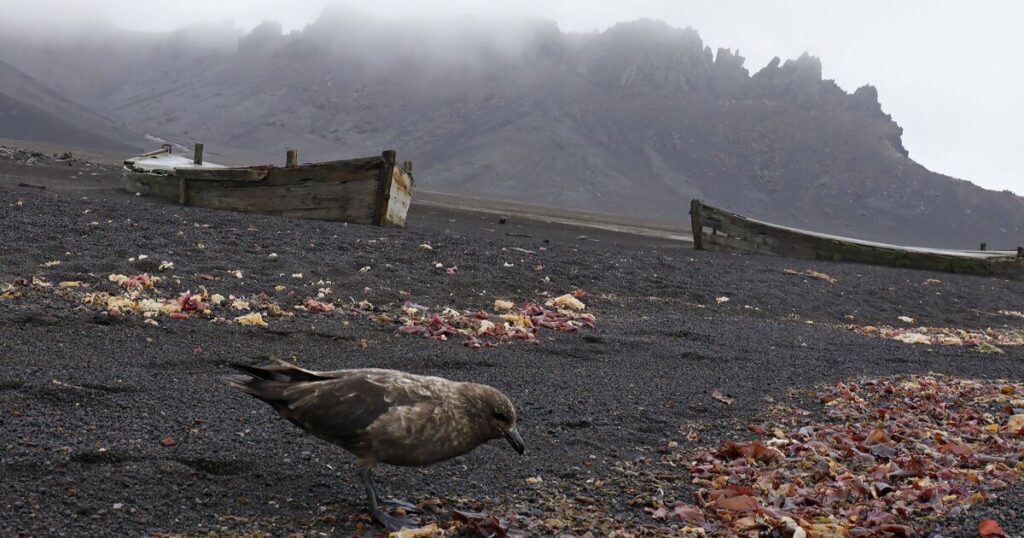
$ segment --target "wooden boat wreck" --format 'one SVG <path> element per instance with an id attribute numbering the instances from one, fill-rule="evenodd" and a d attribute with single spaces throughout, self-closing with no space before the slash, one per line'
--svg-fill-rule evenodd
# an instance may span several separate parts
<path id="1" fill-rule="evenodd" d="M 717 250 L 771 255 L 813 260 L 843 261 L 946 272 L 999 277 L 1024 281 L 1024 250 L 1020 247 L 1015 251 L 965 250 L 934 249 L 900 246 L 835 236 L 767 223 L 714 207 L 695 199 L 691 203 L 690 215 L 695 250 Z"/>
<path id="2" fill-rule="evenodd" d="M 296 151 L 289 149 L 285 167 L 266 165 L 242 167 L 228 167 L 202 162 L 203 145 L 197 143 L 193 159 L 173 154 L 169 144 L 158 150 L 124 160 L 125 189 L 175 201 L 180 204 L 215 209 L 270 214 L 292 217 L 400 227 L 404 226 L 414 184 L 411 161 L 397 166 L 395 150 L 386 150 L 380 156 L 356 159 L 299 164 Z"/>

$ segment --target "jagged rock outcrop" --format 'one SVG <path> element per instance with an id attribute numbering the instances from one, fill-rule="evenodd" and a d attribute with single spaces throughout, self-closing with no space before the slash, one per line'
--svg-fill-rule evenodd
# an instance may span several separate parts
<path id="1" fill-rule="evenodd" d="M 242 55 L 259 55 L 274 50 L 283 43 L 284 37 L 282 31 L 282 23 L 274 21 L 264 21 L 249 33 L 239 38 L 238 43 L 238 52 Z"/>

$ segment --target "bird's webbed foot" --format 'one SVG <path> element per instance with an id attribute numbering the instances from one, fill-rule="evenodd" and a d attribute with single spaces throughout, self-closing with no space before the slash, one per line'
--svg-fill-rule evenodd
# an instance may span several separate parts
<path id="1" fill-rule="evenodd" d="M 378 508 L 371 510 L 370 514 L 377 522 L 389 531 L 398 531 L 402 528 L 416 528 L 420 525 L 414 520 L 391 515 L 382 511 Z"/>
<path id="2" fill-rule="evenodd" d="M 396 499 L 383 499 L 378 496 L 377 501 L 379 505 L 394 508 L 399 508 L 410 514 L 420 514 L 424 511 L 417 506 L 409 502 Z"/>

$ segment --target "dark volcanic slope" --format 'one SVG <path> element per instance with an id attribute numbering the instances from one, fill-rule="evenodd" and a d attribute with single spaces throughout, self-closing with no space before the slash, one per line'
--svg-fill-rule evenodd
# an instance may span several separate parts
<path id="1" fill-rule="evenodd" d="M 68 145 L 73 147 L 127 152 L 137 148 L 123 141 L 131 138 L 122 127 L 118 127 L 111 121 L 101 117 L 81 106 L 68 101 L 8 64 L 0 61 L 0 137 Z"/>
<path id="2" fill-rule="evenodd" d="M 856 335 L 836 327 L 852 315 L 858 323 L 895 323 L 898 315 L 912 315 L 924 324 L 974 327 L 1019 322 L 984 314 L 1024 302 L 1021 283 L 823 262 L 815 267 L 840 279 L 835 285 L 786 275 L 784 268 L 807 269 L 806 262 L 692 251 L 677 243 L 589 231 L 584 241 L 575 230 L 519 221 L 501 228 L 491 216 L 413 209 L 408 230 L 392 230 L 208 211 L 156 203 L 114 191 L 116 172 L 67 180 L 67 166 L 54 167 L 48 190 L 15 187 L 19 177 L 40 184 L 47 168 L 1 164 L 0 201 L 0 282 L 36 275 L 48 281 L 81 280 L 107 290 L 106 274 L 154 269 L 159 260 L 174 261 L 174 269 L 162 273 L 169 293 L 205 286 L 212 292 L 248 296 L 262 291 L 289 305 L 329 283 L 335 302 L 367 299 L 380 307 L 410 300 L 432 307 L 487 308 L 496 296 L 520 301 L 583 287 L 598 327 L 578 334 L 546 333 L 540 345 L 517 344 L 479 350 L 397 335 L 393 328 L 343 313 L 272 318 L 268 329 L 162 317 L 157 328 L 133 319 L 111 320 L 67 303 L 39 297 L 0 301 L 0 534 L 71 535 L 204 534 L 212 530 L 277 535 L 349 532 L 363 507 L 350 458 L 276 418 L 268 407 L 225 387 L 226 362 L 287 358 L 316 369 L 377 365 L 488 383 L 506 390 L 518 405 L 529 452 L 521 459 L 497 442 L 454 462 L 423 470 L 383 470 L 393 494 L 415 498 L 440 497 L 446 509 L 460 507 L 544 517 L 546 508 L 525 478 L 543 476 L 545 487 L 592 497 L 626 528 L 655 524 L 640 507 L 595 493 L 588 480 L 622 479 L 620 466 L 671 440 L 692 451 L 686 428 L 699 428 L 705 445 L 745 436 L 747 425 L 758 421 L 769 397 L 785 402 L 791 391 L 861 375 L 940 371 L 967 376 L 1024 378 L 1023 350 L 1009 347 L 1005 355 L 983 355 L 965 348 L 913 346 Z M 996 500 L 934 528 L 941 536 L 972 536 L 981 517 L 996 516 L 1013 536 L 1023 532 L 1021 487 L 1018 483 Z M 682 468 L 665 498 L 689 499 L 689 477 Z M 716 387 L 738 399 L 726 407 L 710 397 Z M 433 268 L 434 261 L 458 265 L 456 276 Z M 141 253 L 151 257 L 142 265 L 127 261 Z M 646 499 L 660 494 L 637 483 Z M 298 295 L 274 291 L 279 283 Z M 506 229 L 533 237 L 506 236 Z"/>
<path id="3" fill-rule="evenodd" d="M 909 158 L 901 142 L 902 129 L 883 111 L 874 88 L 866 85 L 850 95 L 822 76 L 820 61 L 810 56 L 773 62 L 751 75 L 741 57 L 726 49 L 711 51 L 693 29 L 676 29 L 655 21 L 624 23 L 598 34 L 564 34 L 551 22 L 498 23 L 484 19 L 382 22 L 350 10 L 332 9 L 304 30 L 283 35 L 278 24 L 266 23 L 240 39 L 223 29 L 188 29 L 163 36 L 110 31 L 108 41 L 93 38 L 50 44 L 46 56 L 24 43 L 0 43 L 17 65 L 71 96 L 138 129 L 184 143 L 201 139 L 211 150 L 227 146 L 259 150 L 279 161 L 285 147 L 300 147 L 305 158 L 367 155 L 391 146 L 415 162 L 421 186 L 431 189 L 685 222 L 689 198 L 697 197 L 765 220 L 862 238 L 930 246 L 974 248 L 981 242 L 1014 249 L 1024 234 L 1024 200 L 1011 194 L 986 191 L 967 182 L 933 173 Z"/>

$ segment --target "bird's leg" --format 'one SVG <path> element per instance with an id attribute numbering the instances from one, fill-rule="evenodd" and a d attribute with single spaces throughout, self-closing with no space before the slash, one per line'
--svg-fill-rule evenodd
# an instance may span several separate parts
<path id="1" fill-rule="evenodd" d="M 376 484 L 371 474 L 369 482 L 371 489 L 378 505 L 397 508 L 400 508 L 411 514 L 421 514 L 422 510 L 414 504 L 409 502 L 396 499 L 384 499 L 378 492 Z"/>
<path id="2" fill-rule="evenodd" d="M 390 515 L 380 510 L 378 499 L 379 495 L 377 494 L 370 469 L 364 468 L 360 470 L 360 478 L 363 484 L 369 503 L 370 513 L 372 517 L 389 531 L 398 531 L 403 527 L 414 528 L 418 525 L 411 520 Z"/>

